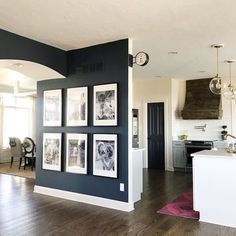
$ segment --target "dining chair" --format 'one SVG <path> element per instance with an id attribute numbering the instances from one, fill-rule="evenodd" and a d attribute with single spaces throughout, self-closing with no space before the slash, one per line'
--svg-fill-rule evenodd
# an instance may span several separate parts
<path id="1" fill-rule="evenodd" d="M 26 166 L 27 165 L 31 165 L 31 169 L 32 171 L 35 166 L 35 162 L 36 158 L 35 154 L 36 148 L 35 142 L 33 141 L 34 140 L 28 137 L 25 137 L 23 141 L 23 144 L 22 145 L 24 149 L 24 170 Z"/>
<path id="2" fill-rule="evenodd" d="M 11 160 L 10 169 L 12 166 L 13 162 L 15 158 L 19 158 L 19 169 L 20 169 L 22 162 L 23 157 L 24 159 L 24 154 L 21 141 L 19 138 L 15 137 L 9 137 L 9 142 L 11 153 Z"/>

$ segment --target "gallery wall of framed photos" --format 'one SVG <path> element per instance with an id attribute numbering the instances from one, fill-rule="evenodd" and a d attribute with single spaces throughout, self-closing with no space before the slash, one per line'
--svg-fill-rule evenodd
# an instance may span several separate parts
<path id="1" fill-rule="evenodd" d="M 69 76 L 64 79 L 42 81 L 38 82 L 37 97 L 37 146 L 36 181 L 36 185 L 79 193 L 127 202 L 128 202 L 128 40 L 126 39 L 82 49 L 69 51 L 67 56 L 68 60 L 68 70 Z M 120 183 L 125 183 L 125 191 L 121 192 L 119 188 Z"/>
<path id="2" fill-rule="evenodd" d="M 88 147 L 93 149 L 93 159 L 92 163 L 93 167 L 93 175 L 108 177 L 113 178 L 117 178 L 118 173 L 117 166 L 117 134 L 93 134 L 93 144 L 88 145 L 87 134 L 79 133 L 66 133 L 66 166 L 65 171 L 68 172 L 80 174 L 88 174 L 87 169 L 88 158 L 87 160 Z M 93 126 L 117 126 L 117 105 L 117 83 L 93 86 Z M 67 97 L 66 98 L 66 126 L 71 126 L 75 127 L 88 126 L 88 87 L 66 88 Z M 57 89 L 53 90 L 45 90 L 43 93 L 43 127 L 60 127 L 62 124 L 62 107 L 63 103 L 62 98 L 62 89 Z M 61 133 L 43 133 L 43 146 L 42 165 L 43 169 L 58 171 L 62 171 L 61 164 L 61 141 L 62 143 Z"/>

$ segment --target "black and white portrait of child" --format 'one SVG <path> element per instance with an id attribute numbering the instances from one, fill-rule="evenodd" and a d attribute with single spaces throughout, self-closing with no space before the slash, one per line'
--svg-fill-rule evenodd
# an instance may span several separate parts
<path id="1" fill-rule="evenodd" d="M 44 161 L 46 164 L 55 165 L 59 165 L 59 140 L 57 139 L 48 138 L 45 140 L 44 147 Z"/>
<path id="2" fill-rule="evenodd" d="M 102 91 L 96 92 L 96 120 L 114 120 L 115 118 L 115 91 L 113 90 L 110 90 L 106 91 Z"/>
<path id="3" fill-rule="evenodd" d="M 114 141 L 107 141 L 97 140 L 96 143 L 96 150 L 97 148 L 96 157 L 96 161 L 95 166 L 96 164 L 96 169 L 101 170 L 111 171 L 115 171 L 114 166 Z"/>
<path id="4" fill-rule="evenodd" d="M 69 139 L 68 142 L 69 142 L 68 144 L 69 154 L 68 158 L 69 158 L 68 162 L 68 166 L 71 167 L 75 166 L 76 167 L 85 168 L 85 140 L 81 139 Z"/>

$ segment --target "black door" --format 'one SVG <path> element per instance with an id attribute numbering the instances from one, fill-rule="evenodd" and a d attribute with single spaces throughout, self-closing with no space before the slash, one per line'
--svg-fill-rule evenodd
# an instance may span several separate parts
<path id="1" fill-rule="evenodd" d="M 165 169 L 164 146 L 164 103 L 148 103 L 148 168 L 152 168 L 164 170 Z"/>

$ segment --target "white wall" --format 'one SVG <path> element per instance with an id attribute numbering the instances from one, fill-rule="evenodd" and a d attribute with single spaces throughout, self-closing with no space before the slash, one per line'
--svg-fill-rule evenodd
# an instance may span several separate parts
<path id="1" fill-rule="evenodd" d="M 183 120 L 181 117 L 181 112 L 184 106 L 186 90 L 186 81 L 177 79 L 158 79 L 152 80 L 133 80 L 133 108 L 139 109 L 139 137 L 140 146 L 146 149 L 144 160 L 144 167 L 147 167 L 147 134 L 146 129 L 147 125 L 146 112 L 146 107 L 148 102 L 165 102 L 165 132 L 166 170 L 173 170 L 172 163 L 172 140 L 177 140 L 179 135 L 184 134 L 188 134 L 188 139 L 209 140 L 221 140 L 221 125 L 228 125 L 228 132 L 235 135 L 236 127 L 236 122 L 234 122 L 231 129 L 231 120 L 234 120 L 236 112 L 236 106 L 233 102 L 233 110 L 231 115 L 231 102 L 222 97 L 223 118 L 220 120 Z M 205 132 L 194 128 L 194 126 L 205 125 L 203 124 L 208 124 Z"/>
<path id="2" fill-rule="evenodd" d="M 172 144 L 171 115 L 172 110 L 171 107 L 171 79 L 167 79 L 163 80 L 133 80 L 133 108 L 139 109 L 139 127 L 140 147 L 145 147 L 146 151 L 144 158 L 144 167 L 147 167 L 147 130 L 146 132 L 147 124 L 147 103 L 152 102 L 164 102 L 165 111 L 165 145 L 166 143 L 165 150 L 165 165 L 167 170 L 172 170 L 172 147 L 171 142 Z"/>

